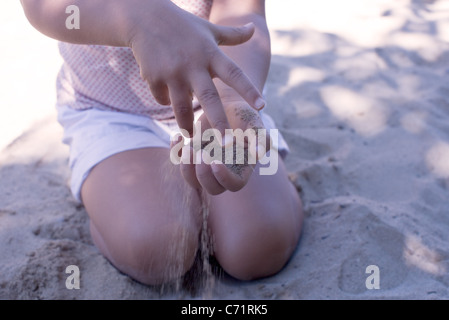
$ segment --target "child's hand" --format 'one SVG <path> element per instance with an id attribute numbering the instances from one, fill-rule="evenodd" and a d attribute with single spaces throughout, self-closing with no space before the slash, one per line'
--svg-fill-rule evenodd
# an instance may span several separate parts
<path id="1" fill-rule="evenodd" d="M 234 89 L 248 104 L 256 109 L 261 109 L 264 105 L 264 101 L 259 91 L 240 68 L 220 50 L 219 45 L 237 45 L 248 41 L 254 33 L 254 25 L 250 24 L 242 27 L 226 27 L 215 25 L 181 9 L 169 1 L 145 1 L 150 8 L 142 8 L 134 13 L 130 44 L 141 70 L 142 77 L 148 82 L 152 93 L 159 103 L 166 105 L 172 104 L 179 127 L 193 133 L 192 93 L 197 97 L 204 110 L 210 125 L 224 134 L 224 131 L 229 125 L 220 97 L 212 80 L 215 76 Z"/>
<path id="2" fill-rule="evenodd" d="M 235 192 L 243 188 L 248 181 L 254 169 L 257 159 L 261 157 L 267 152 L 270 145 L 269 136 L 262 136 L 267 133 L 259 130 L 265 128 L 257 112 L 252 109 L 245 101 L 235 101 L 228 103 L 224 102 L 225 106 L 225 110 L 232 128 L 244 131 L 250 129 L 249 134 L 253 132 L 259 134 L 260 140 L 252 139 L 246 139 L 244 146 L 240 146 L 246 155 L 244 164 L 237 164 L 235 160 L 228 157 L 222 159 L 224 163 L 213 163 L 209 165 L 210 161 L 206 161 L 205 157 L 210 157 L 208 152 L 203 152 L 200 164 L 198 158 L 202 151 L 192 148 L 195 146 L 185 146 L 180 154 L 181 158 L 181 172 L 186 181 L 193 187 L 197 189 L 201 188 L 211 194 L 216 195 L 221 193 L 227 190 Z M 211 128 L 205 115 L 203 114 L 198 121 L 201 125 L 201 132 L 195 132 L 195 138 L 199 139 L 199 135 L 203 136 L 204 131 Z M 236 144 L 229 144 L 227 148 L 232 148 Z M 262 151 L 257 155 L 257 150 Z M 194 163 L 194 156 L 197 161 Z M 187 152 L 183 156 L 182 152 Z M 188 155 L 188 159 L 184 158 Z"/>
<path id="3" fill-rule="evenodd" d="M 218 78 L 235 90 L 250 106 L 260 110 L 265 104 L 259 91 L 240 68 L 220 49 L 219 45 L 235 46 L 234 47 L 249 40 L 255 32 L 255 25 L 251 24 L 240 27 L 227 27 L 217 25 L 183 10 L 168 0 L 99 0 L 95 1 L 83 0 L 21 0 L 27 17 L 32 25 L 41 32 L 55 39 L 70 43 L 112 46 L 130 46 L 140 67 L 143 78 L 149 83 L 151 91 L 160 104 L 172 104 L 179 126 L 191 133 L 193 127 L 192 94 L 196 95 L 204 109 L 210 124 L 223 133 L 229 126 L 220 98 L 211 78 Z M 66 19 L 66 8 L 72 5 L 78 7 L 81 13 L 81 28 L 72 30 L 65 27 Z M 224 18 L 229 13 L 223 12 Z"/>

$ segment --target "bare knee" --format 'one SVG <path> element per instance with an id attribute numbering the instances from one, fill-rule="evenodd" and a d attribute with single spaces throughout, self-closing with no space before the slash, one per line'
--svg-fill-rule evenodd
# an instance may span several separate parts
<path id="1" fill-rule="evenodd" d="M 289 184 L 287 189 L 282 192 L 280 196 L 271 201 L 267 201 L 262 205 L 258 203 L 246 205 L 246 200 L 241 206 L 234 206 L 234 211 L 218 210 L 223 207 L 215 207 L 211 221 L 211 227 L 215 237 L 214 242 L 215 256 L 225 271 L 232 276 L 241 280 L 250 280 L 270 276 L 279 272 L 289 260 L 297 246 L 300 237 L 303 221 L 303 212 L 302 203 L 295 189 Z M 223 206 L 225 202 L 215 202 Z"/>
<path id="2" fill-rule="evenodd" d="M 232 276 L 240 280 L 252 280 L 273 275 L 277 273 L 283 268 L 290 258 L 296 248 L 299 238 L 301 225 L 289 226 L 281 223 L 277 225 L 269 222 L 263 223 L 259 223 L 255 226 L 247 226 L 243 228 L 237 228 L 236 232 L 230 235 L 219 244 L 217 244 L 216 253 L 217 258 L 224 270 Z"/>
<path id="3" fill-rule="evenodd" d="M 111 263 L 121 271 L 139 282 L 149 285 L 158 285 L 178 279 L 182 276 L 190 269 L 193 264 L 196 253 L 198 249 L 198 232 L 197 228 L 177 224 L 155 227 L 146 228 L 142 225 L 135 225 L 127 230 L 125 234 L 117 235 L 121 240 L 108 243 L 101 236 L 91 224 L 91 231 L 95 243 L 100 250 Z"/>

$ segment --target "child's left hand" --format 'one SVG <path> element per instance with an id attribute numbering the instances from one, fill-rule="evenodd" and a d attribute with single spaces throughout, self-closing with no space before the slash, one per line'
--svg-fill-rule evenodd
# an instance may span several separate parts
<path id="1" fill-rule="evenodd" d="M 206 164 L 204 158 L 209 156 L 206 151 L 202 153 L 202 159 L 201 163 L 194 164 L 193 157 L 196 157 L 200 150 L 195 150 L 190 146 L 185 146 L 182 151 L 187 152 L 191 157 L 185 161 L 181 161 L 181 172 L 183 176 L 190 185 L 197 189 L 204 188 L 209 194 L 216 195 L 228 190 L 234 192 L 240 190 L 245 186 L 254 170 L 256 158 L 260 158 L 263 154 L 258 155 L 254 154 L 256 139 L 248 142 L 248 138 L 245 142 L 244 149 L 247 155 L 245 158 L 245 164 L 232 164 L 212 162 L 211 164 Z M 248 129 L 253 129 L 257 133 L 262 132 L 258 129 L 265 129 L 262 121 L 257 111 L 256 111 L 243 100 L 237 100 L 233 101 L 223 101 L 226 114 L 232 129 L 240 129 L 244 131 Z M 197 122 L 201 124 L 201 133 L 194 133 L 203 135 L 204 131 L 212 128 L 204 113 Z M 267 152 L 269 145 L 270 147 L 268 134 L 265 140 L 260 138 L 258 148 L 262 147 L 260 144 L 264 144 L 261 150 Z M 248 161 L 253 156 L 253 161 Z M 190 150 L 185 149 L 190 147 Z"/>

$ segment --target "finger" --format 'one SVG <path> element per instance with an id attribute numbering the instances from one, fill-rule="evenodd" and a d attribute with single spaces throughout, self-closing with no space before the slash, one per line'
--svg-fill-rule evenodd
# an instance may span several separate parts
<path id="1" fill-rule="evenodd" d="M 175 117 L 179 127 L 187 131 L 190 137 L 194 136 L 193 135 L 193 130 L 194 114 L 192 106 L 192 101 L 190 91 L 179 85 L 171 85 L 169 88 L 171 102 Z"/>
<path id="2" fill-rule="evenodd" d="M 211 167 L 202 161 L 196 165 L 195 169 L 196 171 L 196 176 L 203 189 L 207 191 L 210 195 L 217 195 L 222 193 L 227 190 L 216 180 Z M 198 151 L 199 153 L 202 151 Z"/>
<path id="3" fill-rule="evenodd" d="M 171 101 L 170 102 L 169 92 L 168 88 L 166 84 L 162 82 L 151 82 L 149 85 L 151 93 L 157 102 L 162 105 L 170 105 Z"/>
<path id="4" fill-rule="evenodd" d="M 218 45 L 236 45 L 241 44 L 249 40 L 253 35 L 255 31 L 255 27 L 253 23 L 249 23 L 245 25 L 237 27 L 231 27 L 215 25 L 213 29 L 216 41 Z"/>
<path id="5" fill-rule="evenodd" d="M 240 191 L 246 184 L 252 171 L 251 166 L 241 166 L 238 174 L 231 171 L 227 166 L 222 163 L 218 161 L 213 161 L 211 164 L 211 168 L 215 178 L 218 183 L 226 189 L 232 192 Z"/>
<path id="6" fill-rule="evenodd" d="M 198 181 L 197 176 L 196 178 L 195 165 L 193 160 L 194 154 L 194 150 L 189 146 L 184 146 L 182 149 L 182 154 L 181 159 L 180 170 L 183 177 L 193 189 L 200 189 L 201 187 L 200 183 Z"/>
<path id="7" fill-rule="evenodd" d="M 228 120 L 221 101 L 220 97 L 216 88 L 209 74 L 205 73 L 196 75 L 192 81 L 192 86 L 193 90 L 203 109 L 208 121 L 212 128 L 217 129 L 224 137 L 225 129 L 230 128 Z"/>
<path id="8" fill-rule="evenodd" d="M 184 145 L 184 139 L 182 135 L 183 134 L 178 133 L 170 139 L 170 159 L 173 164 L 179 164 L 181 160 L 182 152 L 182 148 Z"/>
<path id="9" fill-rule="evenodd" d="M 222 54 L 217 54 L 211 64 L 214 75 L 221 79 L 226 84 L 234 89 L 242 97 L 247 101 L 250 106 L 257 110 L 263 109 L 266 103 L 259 91 L 244 72 L 229 58 L 225 54 L 221 53 Z"/>
<path id="10" fill-rule="evenodd" d="M 254 127 L 249 130 L 253 130 L 248 142 L 250 142 L 248 146 L 250 159 L 256 161 L 252 161 L 249 163 L 254 163 L 264 157 L 266 153 L 270 150 L 273 144 L 271 136 L 267 129 L 263 128 Z"/>
<path id="11" fill-rule="evenodd" d="M 201 115 L 196 122 L 197 124 L 198 122 L 201 126 L 201 133 L 208 129 L 211 129 L 212 127 L 209 122 L 205 113 L 202 113 Z"/>

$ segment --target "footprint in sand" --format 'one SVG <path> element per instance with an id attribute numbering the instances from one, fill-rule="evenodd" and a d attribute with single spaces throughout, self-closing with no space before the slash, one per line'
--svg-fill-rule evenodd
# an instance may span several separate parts
<path id="1" fill-rule="evenodd" d="M 402 284 L 408 274 L 408 270 L 403 259 L 404 237 L 402 233 L 384 223 L 377 217 L 365 208 L 367 212 L 360 225 L 357 234 L 361 234 L 361 246 L 352 253 L 342 264 L 338 281 L 338 285 L 341 290 L 348 293 L 359 294 L 368 291 L 366 284 L 366 280 L 371 274 L 366 272 L 366 268 L 371 265 L 375 265 L 379 267 L 380 275 L 380 289 L 385 290 L 392 289 Z M 355 209 L 360 210 L 360 207 Z"/>

